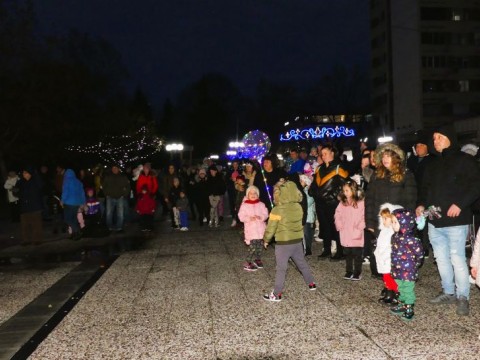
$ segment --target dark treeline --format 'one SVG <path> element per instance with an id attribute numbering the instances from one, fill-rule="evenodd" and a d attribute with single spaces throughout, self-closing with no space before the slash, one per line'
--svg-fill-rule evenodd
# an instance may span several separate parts
<path id="1" fill-rule="evenodd" d="M 142 125 L 147 125 L 152 132 L 168 141 L 180 141 L 194 147 L 194 153 L 198 158 L 210 152 L 224 150 L 227 143 L 236 135 L 240 137 L 249 130 L 260 129 L 275 138 L 281 130 L 285 122 L 300 114 L 366 113 L 369 106 L 368 75 L 358 69 L 347 69 L 338 64 L 327 77 L 312 73 L 312 79 L 321 78 L 308 89 L 300 90 L 291 84 L 260 80 L 255 96 L 245 97 L 229 78 L 221 74 L 207 74 L 187 87 L 173 100 L 167 100 L 156 113 L 151 104 L 162 103 L 163 99 L 149 99 L 139 87 L 133 95 L 128 93 L 124 84 L 133 82 L 122 62 L 120 54 L 105 40 L 72 30 L 65 36 L 39 36 L 35 26 L 35 10 L 29 1 L 0 0 L 0 136 L 0 172 L 4 178 L 8 168 L 18 167 L 27 162 L 31 164 L 52 163 L 67 157 L 71 159 L 76 155 L 65 151 L 66 146 L 94 144 L 109 135 L 132 134 Z"/>

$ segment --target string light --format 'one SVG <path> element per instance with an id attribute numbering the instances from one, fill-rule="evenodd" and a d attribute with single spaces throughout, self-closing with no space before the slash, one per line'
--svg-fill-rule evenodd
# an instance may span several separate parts
<path id="1" fill-rule="evenodd" d="M 142 127 L 132 135 L 106 136 L 104 140 L 100 141 L 96 144 L 88 146 L 70 146 L 66 148 L 68 151 L 77 152 L 83 154 L 96 155 L 100 157 L 103 162 L 116 164 L 123 168 L 129 164 L 142 162 L 161 150 L 163 143 L 157 136 L 148 136 L 146 127 Z"/>
<path id="2" fill-rule="evenodd" d="M 350 129 L 343 126 L 337 126 L 335 127 L 326 127 L 306 128 L 302 129 L 290 130 L 280 136 L 280 141 L 305 140 L 317 139 L 341 137 L 351 137 L 356 135 L 354 129 Z"/>

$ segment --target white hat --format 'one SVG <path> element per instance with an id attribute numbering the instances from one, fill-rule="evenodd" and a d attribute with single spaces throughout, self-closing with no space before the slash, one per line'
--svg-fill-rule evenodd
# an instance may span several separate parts
<path id="1" fill-rule="evenodd" d="M 311 185 L 312 181 L 312 179 L 306 175 L 305 174 L 301 174 L 299 177 L 301 182 L 303 181 L 306 185 L 308 188 Z"/>
<path id="2" fill-rule="evenodd" d="M 476 156 L 478 151 L 479 147 L 473 144 L 467 144 L 463 146 L 462 145 L 461 151 L 467 154 L 474 156 Z"/>

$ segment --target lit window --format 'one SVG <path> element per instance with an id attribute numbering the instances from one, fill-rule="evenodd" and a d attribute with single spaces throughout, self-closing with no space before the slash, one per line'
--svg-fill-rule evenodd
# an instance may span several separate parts
<path id="1" fill-rule="evenodd" d="M 462 20 L 461 11 L 462 10 L 453 10 L 452 16 L 452 20 L 455 21 L 460 21 Z"/>
<path id="2" fill-rule="evenodd" d="M 469 81 L 467 80 L 460 80 L 459 82 L 459 86 L 460 92 L 469 92 Z"/>

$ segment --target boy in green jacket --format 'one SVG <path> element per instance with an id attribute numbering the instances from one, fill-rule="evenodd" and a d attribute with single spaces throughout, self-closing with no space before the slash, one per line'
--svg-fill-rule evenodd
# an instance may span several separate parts
<path id="1" fill-rule="evenodd" d="M 267 227 L 263 238 L 265 249 L 274 236 L 276 240 L 275 254 L 276 260 L 276 273 L 274 290 L 269 294 L 265 294 L 263 298 L 268 301 L 278 302 L 282 300 L 282 293 L 284 286 L 285 278 L 288 266 L 288 261 L 291 257 L 303 277 L 310 290 L 316 290 L 316 285 L 313 276 L 304 256 L 303 246 L 302 242 L 303 238 L 303 228 L 302 221 L 303 211 L 300 204 L 303 195 L 298 189 L 295 183 L 291 181 L 277 183 L 274 188 L 274 203 L 275 205 L 270 214 Z"/>

